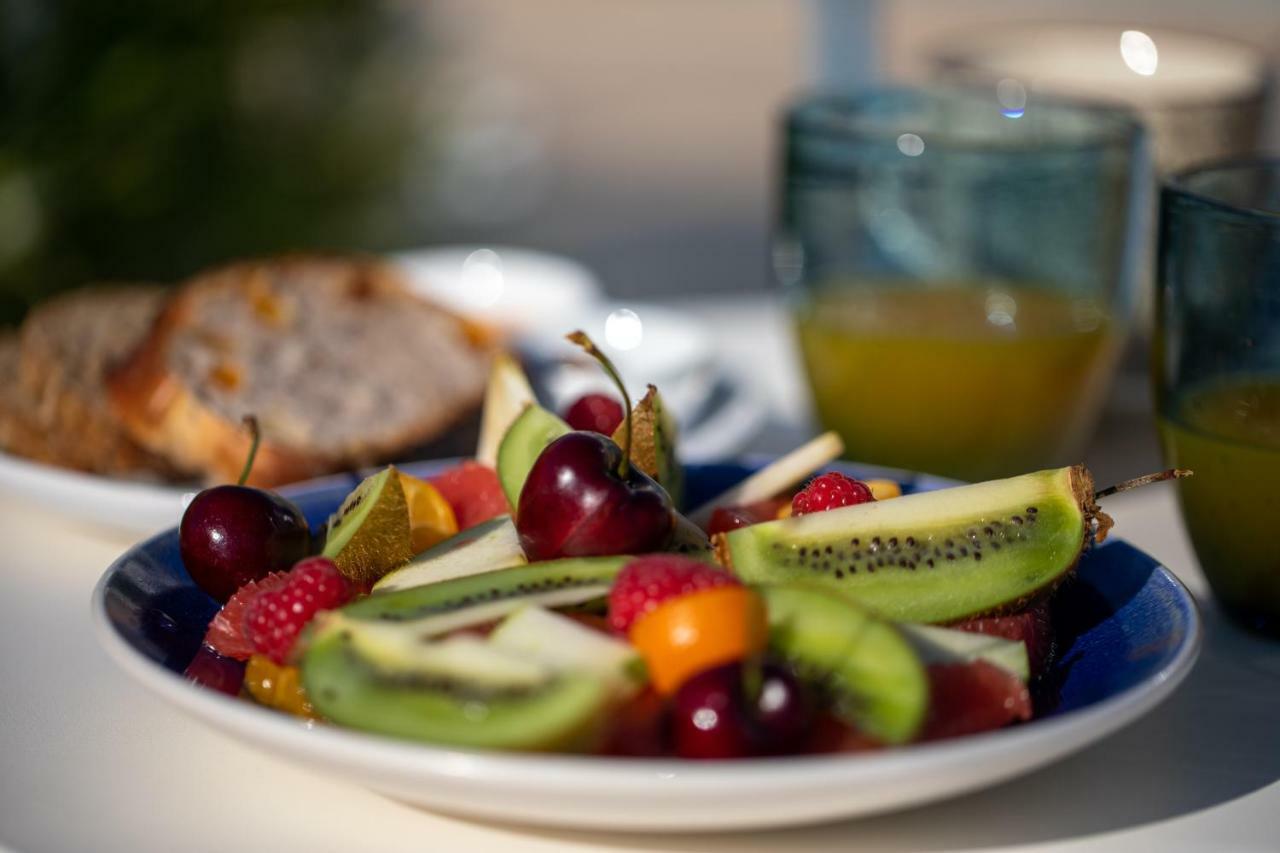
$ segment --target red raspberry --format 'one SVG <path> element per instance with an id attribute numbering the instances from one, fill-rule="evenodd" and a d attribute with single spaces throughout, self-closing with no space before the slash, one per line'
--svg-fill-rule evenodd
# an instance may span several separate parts
<path id="1" fill-rule="evenodd" d="M 262 593 L 279 590 L 288 583 L 288 574 L 284 572 L 273 572 L 255 581 L 250 581 L 239 588 L 218 612 L 210 623 L 203 644 L 221 655 L 245 662 L 255 651 L 248 639 L 245 618 L 245 612 L 249 603 Z"/>
<path id="2" fill-rule="evenodd" d="M 332 561 L 324 557 L 312 557 L 300 561 L 287 573 L 286 582 L 281 588 L 259 594 L 245 608 L 246 634 L 254 650 L 269 657 L 278 664 L 284 664 L 299 633 L 317 612 L 338 607 L 350 600 L 351 592 L 346 580 Z"/>
<path id="3" fill-rule="evenodd" d="M 621 570 L 609 594 L 609 624 L 617 632 L 626 634 L 634 622 L 657 607 L 663 601 L 693 592 L 720 587 L 741 585 L 736 578 L 723 570 L 684 556 L 669 554 L 655 554 L 634 559 Z"/>
<path id="4" fill-rule="evenodd" d="M 837 472 L 829 472 L 812 479 L 806 487 L 793 497 L 792 508 L 793 516 L 825 511 L 841 507 L 874 501 L 874 497 L 870 489 L 866 484 Z"/>
<path id="5" fill-rule="evenodd" d="M 592 431 L 611 436 L 622 422 L 625 416 L 623 406 L 616 400 L 606 395 L 593 393 L 585 395 L 572 404 L 565 414 L 565 420 L 572 429 Z"/>

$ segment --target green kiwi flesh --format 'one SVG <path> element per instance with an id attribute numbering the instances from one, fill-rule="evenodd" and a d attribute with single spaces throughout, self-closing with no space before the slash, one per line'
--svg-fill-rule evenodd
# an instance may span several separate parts
<path id="1" fill-rule="evenodd" d="M 421 585 L 440 582 L 524 564 L 527 560 L 520 544 L 511 516 L 503 515 L 478 524 L 451 537 L 416 556 L 406 565 L 383 576 L 372 588 L 375 593 L 389 592 Z"/>
<path id="2" fill-rule="evenodd" d="M 392 465 L 363 480 L 345 499 L 337 511 L 329 520 L 323 555 L 333 560 L 345 576 L 359 583 L 373 583 L 385 574 L 409 561 L 412 556 L 412 539 L 408 506 L 398 472 Z"/>
<path id="3" fill-rule="evenodd" d="M 905 743 L 916 736 L 925 719 L 929 704 L 929 687 L 924 665 L 907 640 L 893 625 L 880 619 L 847 598 L 820 587 L 790 584 L 759 587 L 768 611 L 770 648 L 789 662 L 805 680 L 817 684 L 828 693 L 836 715 L 869 736 L 889 744 Z"/>
<path id="4" fill-rule="evenodd" d="M 715 563 L 715 554 L 709 539 L 704 531 L 683 515 L 678 512 L 674 514 L 675 521 L 672 541 L 666 550 L 687 556 L 708 563 Z"/>
<path id="5" fill-rule="evenodd" d="M 528 564 L 384 593 L 378 592 L 346 606 L 339 612 L 352 619 L 399 621 L 404 622 L 439 616 L 481 605 L 499 605 L 506 608 L 491 618 L 499 618 L 525 604 L 541 604 L 545 606 L 565 606 L 605 595 L 629 556 L 572 558 Z"/>
<path id="6" fill-rule="evenodd" d="M 520 494 L 528 474 L 539 456 L 548 444 L 571 431 L 570 427 L 558 416 L 536 404 L 529 404 L 514 421 L 503 437 L 497 451 L 497 473 L 504 492 L 511 506 L 518 507 Z"/>
<path id="7" fill-rule="evenodd" d="M 340 725 L 384 735 L 452 746 L 514 750 L 567 750 L 588 746 L 593 731 L 612 695 L 605 680 L 589 674 L 556 673 L 518 660 L 505 660 L 502 651 L 483 649 L 483 641 L 458 638 L 440 643 L 410 635 L 407 625 L 339 619 L 321 627 L 311 641 L 301 663 L 302 682 L 313 705 L 326 718 Z M 406 635 L 398 638 L 361 636 L 376 631 L 398 631 Z"/>
<path id="8" fill-rule="evenodd" d="M 801 581 L 839 590 L 882 616 L 897 621 L 929 623 L 951 622 L 983 614 L 1017 609 L 1064 578 L 1072 570 L 1097 527 L 1100 535 L 1111 522 L 1094 505 L 1092 479 L 1082 465 L 918 494 L 743 527 L 714 538 L 721 563 L 752 584 Z"/>

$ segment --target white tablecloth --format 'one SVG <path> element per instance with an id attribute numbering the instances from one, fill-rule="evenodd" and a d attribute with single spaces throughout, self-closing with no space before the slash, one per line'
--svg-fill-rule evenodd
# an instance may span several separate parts
<path id="1" fill-rule="evenodd" d="M 88 620 L 88 595 L 101 572 L 128 543 L 109 540 L 0 496 L 0 816 L 0 843 L 16 851 L 288 851 L 371 850 L 511 851 L 1054 850 L 1127 851 L 1146 850 L 1259 851 L 1280 849 L 1280 645 L 1242 634 L 1205 606 L 1207 629 L 1205 651 L 1194 673 L 1169 702 L 1135 725 L 1059 765 L 981 793 L 900 814 L 796 830 L 713 836 L 629 836 L 532 830 L 481 824 L 434 815 L 327 777 L 312 775 L 199 725 L 126 680 L 95 645 Z M 698 304 L 697 311 L 716 313 L 728 356 L 740 370 L 757 375 L 763 397 L 785 423 L 802 402 L 777 321 L 762 305 Z M 1163 486 L 1117 497 L 1107 507 L 1118 519 L 1120 533 L 1172 567 L 1204 602 L 1208 596 L 1181 528 L 1170 488 Z"/>

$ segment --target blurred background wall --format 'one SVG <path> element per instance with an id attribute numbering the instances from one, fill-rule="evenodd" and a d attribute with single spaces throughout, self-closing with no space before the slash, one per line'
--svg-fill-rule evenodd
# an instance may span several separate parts
<path id="1" fill-rule="evenodd" d="M 27 303 L 52 290 L 98 277 L 174 279 L 219 259 L 292 248 L 389 249 L 443 242 L 515 243 L 568 253 L 596 268 L 609 291 L 622 295 L 765 289 L 775 118 L 785 98 L 836 68 L 903 79 L 927 76 L 927 52 L 957 32 L 1018 20 L 1069 19 L 1188 27 L 1233 36 L 1278 53 L 1280 9 L 1273 0 L 1079 0 L 1070 4 L 1048 0 L 808 0 L 540 0 L 535 4 L 500 0 L 279 0 L 274 3 L 142 0 L 0 0 L 0 318 L 15 319 Z M 846 64 L 839 55 L 842 32 L 851 33 Z"/>

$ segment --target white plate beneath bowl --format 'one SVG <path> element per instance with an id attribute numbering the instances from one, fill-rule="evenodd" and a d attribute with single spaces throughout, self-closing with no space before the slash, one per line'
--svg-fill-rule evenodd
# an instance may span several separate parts
<path id="1" fill-rule="evenodd" d="M 39 463 L 0 451 L 0 492 L 25 504 L 35 506 L 97 531 L 136 537 L 149 535 L 179 523 L 183 510 L 198 486 L 179 487 L 151 482 L 133 481 L 79 472 Z M 740 454 L 757 434 L 766 416 L 762 405 L 738 383 L 725 377 L 715 382 L 714 397 L 692 413 L 693 420 L 685 426 L 680 440 L 681 456 L 688 462 L 712 461 Z"/>

